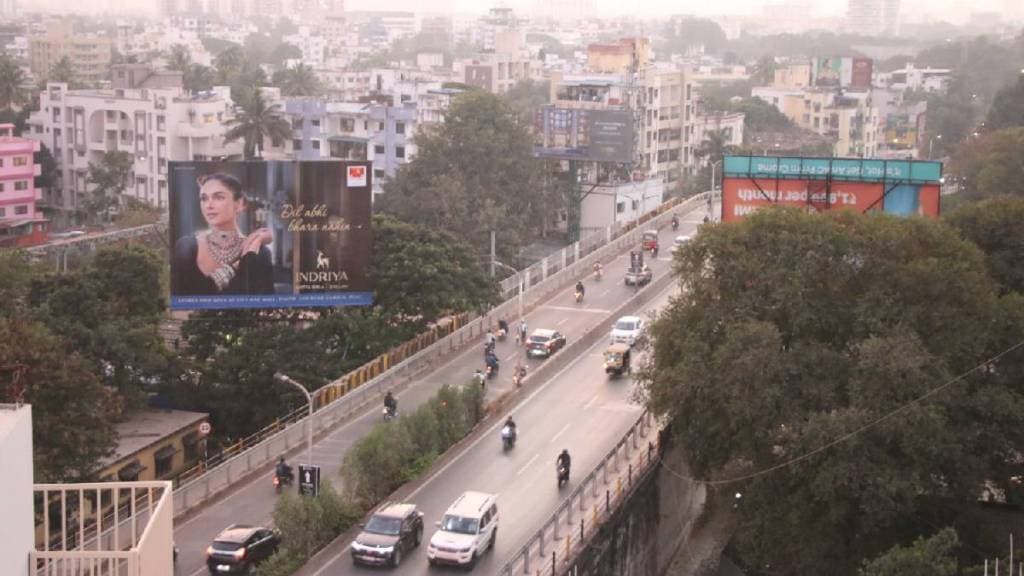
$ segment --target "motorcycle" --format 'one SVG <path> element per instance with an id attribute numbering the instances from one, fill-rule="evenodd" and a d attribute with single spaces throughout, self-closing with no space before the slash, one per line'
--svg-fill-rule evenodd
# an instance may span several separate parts
<path id="1" fill-rule="evenodd" d="M 517 370 L 513 374 L 512 381 L 515 386 L 518 387 L 522 384 L 522 382 L 526 375 L 527 371 L 525 366 L 519 366 Z"/>
<path id="2" fill-rule="evenodd" d="M 582 303 L 584 294 L 582 291 L 576 291 L 575 294 L 575 300 L 577 304 Z"/>
<path id="3" fill-rule="evenodd" d="M 496 363 L 494 364 L 488 364 L 486 368 L 486 378 L 491 379 L 497 375 L 498 367 Z"/>
<path id="4" fill-rule="evenodd" d="M 673 231 L 677 231 L 679 227 L 679 223 L 678 219 L 673 219 L 672 222 L 672 227 Z"/>
<path id="5" fill-rule="evenodd" d="M 392 409 L 392 408 L 385 406 L 382 412 L 383 419 L 385 422 L 389 421 L 397 416 L 397 408 Z"/>
<path id="6" fill-rule="evenodd" d="M 507 336 L 507 332 L 504 328 L 500 328 L 495 331 L 495 339 L 498 341 L 505 341 Z"/>
<path id="7" fill-rule="evenodd" d="M 517 433 L 509 426 L 504 426 L 502 430 L 501 434 L 503 445 L 503 449 L 508 450 L 513 448 L 515 444 Z"/>
<path id="8" fill-rule="evenodd" d="M 603 276 L 603 271 L 601 267 L 595 267 L 594 270 L 594 280 L 600 282 Z"/>
<path id="9" fill-rule="evenodd" d="M 557 469 L 558 487 L 561 488 L 563 484 L 568 483 L 569 479 L 569 468 L 561 465 L 557 465 Z"/>
<path id="10" fill-rule="evenodd" d="M 279 495 L 282 491 L 285 486 L 291 486 L 293 482 L 293 475 L 281 475 L 275 472 L 274 476 L 272 481 L 275 488 L 275 492 Z"/>

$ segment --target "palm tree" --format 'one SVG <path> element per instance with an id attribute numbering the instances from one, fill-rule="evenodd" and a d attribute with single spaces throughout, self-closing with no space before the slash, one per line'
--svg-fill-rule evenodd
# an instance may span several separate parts
<path id="1" fill-rule="evenodd" d="M 296 66 L 280 71 L 274 74 L 274 85 L 280 87 L 284 96 L 316 96 L 323 92 L 323 87 L 320 80 L 311 67 L 305 65 L 301 63 Z"/>
<path id="2" fill-rule="evenodd" d="M 239 101 L 237 115 L 226 123 L 230 128 L 225 134 L 225 142 L 232 142 L 242 139 L 244 159 L 262 158 L 264 140 L 270 138 L 272 142 L 290 138 L 293 132 L 290 124 L 281 114 L 279 105 L 267 103 L 259 87 L 250 87 Z"/>
<path id="3" fill-rule="evenodd" d="M 23 72 L 19 66 L 9 57 L 5 55 L 0 55 L 0 108 L 10 108 L 22 104 L 25 98 L 25 94 L 22 87 L 25 81 L 25 77 Z"/>
<path id="4" fill-rule="evenodd" d="M 724 155 L 733 151 L 733 146 L 728 144 L 729 136 L 726 130 L 722 129 L 720 130 L 712 130 L 705 132 L 704 139 L 695 151 L 695 153 L 698 157 L 707 158 L 708 162 L 715 163 L 722 159 Z"/>
<path id="5" fill-rule="evenodd" d="M 217 78 L 217 73 L 213 68 L 199 64 L 192 63 L 184 74 L 183 80 L 184 88 L 192 92 L 209 90 L 216 84 Z"/>

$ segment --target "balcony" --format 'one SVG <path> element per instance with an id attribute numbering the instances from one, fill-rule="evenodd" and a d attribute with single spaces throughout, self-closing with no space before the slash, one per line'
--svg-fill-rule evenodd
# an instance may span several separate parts
<path id="1" fill-rule="evenodd" d="M 35 484 L 36 549 L 30 552 L 30 572 L 34 574 L 87 574 L 94 576 L 173 576 L 173 506 L 171 482 L 123 482 L 80 484 Z"/>

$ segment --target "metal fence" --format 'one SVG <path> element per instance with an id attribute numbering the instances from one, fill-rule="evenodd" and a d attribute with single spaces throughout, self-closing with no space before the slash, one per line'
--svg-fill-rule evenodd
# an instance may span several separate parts
<path id="1" fill-rule="evenodd" d="M 645 411 L 617 444 L 559 506 L 538 531 L 500 570 L 501 576 L 511 576 L 519 574 L 554 575 L 566 571 L 571 562 L 603 524 L 629 495 L 638 482 L 657 462 L 660 454 L 659 435 L 660 429 L 650 413 Z"/>
<path id="2" fill-rule="evenodd" d="M 672 214 L 680 214 L 706 206 L 709 197 L 704 193 L 683 201 L 674 199 L 633 223 L 618 230 L 606 229 L 603 243 L 598 235 L 591 235 L 513 276 L 510 286 L 503 284 L 503 292 L 509 299 L 482 315 L 467 318 L 466 322 L 400 362 L 381 367 L 371 378 L 360 385 L 352 385 L 349 374 L 321 388 L 318 394 L 334 395 L 332 401 L 321 404 L 312 417 L 314 434 L 324 432 L 364 410 L 369 404 L 379 404 L 386 390 L 400 390 L 421 371 L 480 339 L 486 331 L 494 329 L 498 319 L 517 317 L 590 272 L 593 262 L 608 260 L 639 243 L 642 225 L 658 229 L 668 224 Z M 245 445 L 221 459 L 217 465 L 180 483 L 174 492 L 175 515 L 186 513 L 250 473 L 266 465 L 306 441 L 308 409 L 304 407 L 260 433 L 256 442 Z"/>

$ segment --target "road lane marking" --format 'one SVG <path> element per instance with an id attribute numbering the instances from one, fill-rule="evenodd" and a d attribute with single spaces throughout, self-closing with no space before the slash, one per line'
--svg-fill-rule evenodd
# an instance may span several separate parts
<path id="1" fill-rule="evenodd" d="M 549 442 L 550 443 L 554 443 L 558 438 L 561 435 L 566 431 L 567 431 L 570 425 L 570 423 L 566 423 L 561 430 L 554 435 Z"/>
<path id="2" fill-rule="evenodd" d="M 564 306 L 549 305 L 545 305 L 541 307 L 543 308 L 552 310 L 571 311 L 578 311 L 594 313 L 606 314 L 610 314 L 612 310 L 593 308 L 574 307 Z"/>
<path id="3" fill-rule="evenodd" d="M 595 394 L 593 398 L 584 405 L 583 409 L 586 410 L 588 409 L 598 400 L 599 396 L 598 394 Z"/>
<path id="4" fill-rule="evenodd" d="M 558 321 L 556 324 L 557 326 L 561 326 L 563 324 L 568 321 L 568 318 L 563 318 L 563 319 Z"/>
<path id="5" fill-rule="evenodd" d="M 205 565 L 201 568 L 196 570 L 196 571 L 189 575 L 190 576 L 199 576 L 204 573 L 208 573 L 208 569 Z"/>
<path id="6" fill-rule="evenodd" d="M 517 476 L 522 475 L 539 457 L 539 453 L 533 456 L 517 473 Z"/>
<path id="7" fill-rule="evenodd" d="M 611 290 L 611 288 L 604 290 L 599 296 L 599 297 L 603 297 L 608 294 Z"/>

